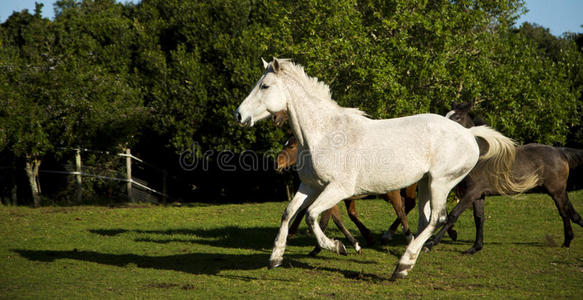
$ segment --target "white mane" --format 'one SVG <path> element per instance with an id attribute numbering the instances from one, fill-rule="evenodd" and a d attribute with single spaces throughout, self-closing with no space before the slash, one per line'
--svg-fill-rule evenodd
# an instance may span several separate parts
<path id="1" fill-rule="evenodd" d="M 309 94 L 315 98 L 327 102 L 340 110 L 344 110 L 349 113 L 356 114 L 362 116 L 366 116 L 366 113 L 357 108 L 349 108 L 340 106 L 337 102 L 333 100 L 331 94 L 329 86 L 323 82 L 319 81 L 318 78 L 308 76 L 305 71 L 303 66 L 294 63 L 288 59 L 279 59 L 282 71 L 285 75 L 290 77 L 299 82 L 308 89 Z"/>

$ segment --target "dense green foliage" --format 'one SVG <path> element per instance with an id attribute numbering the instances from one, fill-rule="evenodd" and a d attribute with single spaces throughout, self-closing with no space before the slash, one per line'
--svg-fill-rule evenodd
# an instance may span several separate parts
<path id="1" fill-rule="evenodd" d="M 483 250 L 471 256 L 459 253 L 471 246 L 474 236 L 474 227 L 471 212 L 464 213 L 455 225 L 460 237 L 456 243 L 447 238 L 429 253 L 422 253 L 408 278 L 394 282 L 388 281 L 406 242 L 400 231 L 389 245 L 364 248 L 361 256 L 348 247 L 349 256 L 340 256 L 324 250 L 315 258 L 307 256 L 315 242 L 314 236 L 308 234 L 306 224 L 301 224 L 298 236 L 289 240 L 283 267 L 267 270 L 267 262 L 285 202 L 227 205 L 198 205 L 190 207 L 130 207 L 120 208 L 86 207 L 32 209 L 24 207 L 0 207 L 0 226 L 0 294 L 2 298 L 115 299 L 142 298 L 167 299 L 274 299 L 378 299 L 443 298 L 447 299 L 500 298 L 524 299 L 543 298 L 580 298 L 583 278 L 583 228 L 574 225 L 575 238 L 570 248 L 560 248 L 563 236 L 561 220 L 550 197 L 540 194 L 530 194 L 517 197 L 491 197 L 486 200 L 485 244 Z M 378 239 L 395 213 L 383 200 L 358 200 L 359 216 Z M 576 210 L 583 211 L 583 191 L 569 194 Z M 332 237 L 348 242 L 331 222 L 328 232 Z M 345 215 L 344 222 L 357 239 L 362 239 L 354 225 Z M 415 209 L 409 217 L 415 229 Z"/>
<path id="2" fill-rule="evenodd" d="M 143 0 L 138 4 L 120 4 L 113 0 L 60 0 L 55 3 L 57 14 L 54 20 L 43 19 L 38 10 L 14 13 L 0 27 L 0 150 L 12 156 L 40 162 L 45 154 L 72 148 L 115 149 L 131 146 L 139 152 L 164 153 L 175 156 L 196 143 L 201 150 L 266 151 L 278 149 L 285 140 L 285 132 L 265 122 L 251 129 L 234 126 L 232 113 L 262 73 L 260 58 L 288 57 L 305 66 L 308 74 L 319 78 L 330 85 L 334 99 L 343 105 L 359 107 L 374 118 L 389 118 L 424 112 L 445 113 L 453 100 L 475 102 L 475 109 L 492 126 L 518 141 L 562 145 L 583 145 L 582 105 L 583 61 L 579 33 L 555 38 L 545 29 L 528 23 L 518 28 L 514 23 L 524 9 L 522 0 L 461 0 L 319 1 L 315 0 L 279 1 L 251 0 L 247 1 Z"/>

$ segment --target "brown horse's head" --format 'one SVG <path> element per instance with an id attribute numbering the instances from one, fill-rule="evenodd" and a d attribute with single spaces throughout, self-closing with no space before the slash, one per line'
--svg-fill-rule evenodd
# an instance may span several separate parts
<path id="1" fill-rule="evenodd" d="M 284 168 L 292 166 L 296 163 L 298 148 L 297 141 L 295 137 L 290 137 L 286 142 L 283 149 L 278 155 L 276 159 L 276 171 L 282 171 Z"/>
<path id="2" fill-rule="evenodd" d="M 473 120 L 472 116 L 470 114 L 471 108 L 472 110 L 473 103 L 458 103 L 455 101 L 453 101 L 452 106 L 452 110 L 446 114 L 446 118 L 448 118 L 454 121 L 467 128 L 472 127 L 476 125 Z"/>
<path id="3" fill-rule="evenodd" d="M 288 120 L 288 116 L 286 112 L 287 111 L 281 110 L 283 111 L 276 112 L 272 117 L 274 124 L 279 127 L 282 127 L 284 123 Z"/>

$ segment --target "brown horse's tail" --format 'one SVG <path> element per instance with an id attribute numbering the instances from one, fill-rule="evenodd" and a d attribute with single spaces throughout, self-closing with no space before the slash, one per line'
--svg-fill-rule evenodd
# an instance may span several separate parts
<path id="1" fill-rule="evenodd" d="M 583 165 L 583 149 L 568 148 L 564 147 L 560 147 L 559 150 L 566 158 L 568 162 L 570 168 L 572 169 L 577 167 Z"/>
<path id="2" fill-rule="evenodd" d="M 516 145 L 514 141 L 491 128 L 487 126 L 476 126 L 468 129 L 476 136 L 483 139 L 488 145 L 488 149 L 485 153 L 481 155 L 477 167 L 481 168 L 485 168 L 490 186 L 494 187 L 500 194 L 520 193 L 535 187 L 539 181 L 539 177 L 535 172 L 520 178 L 514 178 L 511 174 L 515 159 L 516 151 Z"/>

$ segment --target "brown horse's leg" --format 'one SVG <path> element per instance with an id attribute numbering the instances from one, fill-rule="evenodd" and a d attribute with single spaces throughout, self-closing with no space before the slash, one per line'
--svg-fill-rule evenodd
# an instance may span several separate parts
<path id="1" fill-rule="evenodd" d="M 355 200 L 353 199 L 346 199 L 345 202 L 348 214 L 353 223 L 357 226 L 359 230 L 367 242 L 367 245 L 371 246 L 375 243 L 374 239 L 371 234 L 369 229 L 362 223 L 358 217 L 357 213 L 355 209 Z"/>
<path id="2" fill-rule="evenodd" d="M 341 218 L 340 212 L 338 206 L 334 206 L 334 207 L 330 209 L 332 218 L 335 224 L 350 241 L 358 254 L 361 254 L 362 252 L 358 242 L 351 234 L 348 230 L 344 225 Z"/>
<path id="3" fill-rule="evenodd" d="M 293 223 L 292 224 L 289 229 L 288 236 L 288 238 L 294 237 L 297 232 L 299 226 L 303 218 L 306 213 L 307 209 L 304 209 L 299 212 L 298 213 L 295 218 Z"/>
<path id="4" fill-rule="evenodd" d="M 480 198 L 481 192 L 478 188 L 477 192 L 472 193 L 471 191 L 466 192 L 460 201 L 452 210 L 448 215 L 446 223 L 436 235 L 426 242 L 423 249 L 426 251 L 430 251 L 432 247 L 433 247 L 439 243 L 445 234 L 445 232 L 451 228 L 457 220 L 463 211 L 469 207 L 475 200 Z"/>
<path id="5" fill-rule="evenodd" d="M 404 201 L 405 213 L 406 216 L 416 205 L 417 184 L 413 184 L 407 188 L 406 189 Z M 391 225 L 388 231 L 392 234 L 391 235 L 395 233 L 398 229 L 398 225 L 402 223 L 399 217 L 397 217 Z"/>
<path id="6" fill-rule="evenodd" d="M 565 189 L 565 195 L 567 212 L 569 216 L 572 221 L 573 222 L 583 227 L 583 218 L 577 213 L 572 205 L 572 204 L 568 198 L 568 195 Z"/>
<path id="7" fill-rule="evenodd" d="M 389 228 L 382 236 L 382 241 L 385 242 L 392 240 L 392 235 L 396 230 L 398 226 L 397 220 L 403 225 L 403 231 L 409 241 L 413 237 L 410 231 L 406 214 L 406 210 L 404 205 L 406 200 L 404 201 L 400 194 L 400 190 L 395 190 L 397 191 L 392 191 L 382 196 L 384 200 L 391 203 L 398 217 L 398 218 Z M 413 201 L 413 207 L 414 205 L 414 199 Z"/>
<path id="8" fill-rule="evenodd" d="M 571 203 L 567 204 L 568 201 L 566 189 L 561 190 L 563 191 L 557 191 L 553 192 L 549 191 L 549 194 L 553 199 L 561 217 L 563 222 L 564 236 L 564 242 L 561 247 L 569 247 L 571 241 L 574 237 L 573 231 L 571 225 L 570 221 L 571 223 L 568 206 Z"/>
<path id="9" fill-rule="evenodd" d="M 321 214 L 319 225 L 323 232 L 325 232 L 331 216 L 333 214 L 333 210 L 335 207 L 337 211 L 338 210 L 337 206 L 334 207 L 325 211 Z M 321 251 L 321 247 L 317 244 L 313 250 L 308 254 L 311 256 L 315 256 Z"/>
<path id="10" fill-rule="evenodd" d="M 481 250 L 483 246 L 483 226 L 485 218 L 484 215 L 484 202 L 485 200 L 483 196 L 473 202 L 473 211 L 476 230 L 476 236 L 474 244 L 471 248 L 463 252 L 465 254 L 473 254 Z M 448 232 L 449 235 L 449 229 Z"/>

